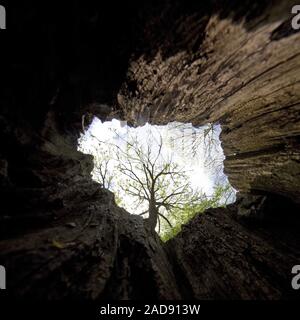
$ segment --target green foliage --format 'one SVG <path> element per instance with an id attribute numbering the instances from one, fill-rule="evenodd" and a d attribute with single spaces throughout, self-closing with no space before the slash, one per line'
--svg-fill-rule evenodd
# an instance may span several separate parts
<path id="1" fill-rule="evenodd" d="M 160 235 L 161 239 L 165 242 L 169 240 L 175 236 L 181 231 L 182 225 L 187 223 L 197 215 L 201 213 L 210 208 L 214 208 L 224 206 L 228 203 L 227 202 L 232 195 L 232 189 L 229 184 L 225 186 L 220 185 L 216 186 L 213 196 L 209 197 L 203 197 L 199 202 L 191 204 L 187 203 L 181 208 L 172 211 L 168 213 L 167 217 L 172 224 L 172 228 L 164 221 L 161 222 L 162 226 Z"/>

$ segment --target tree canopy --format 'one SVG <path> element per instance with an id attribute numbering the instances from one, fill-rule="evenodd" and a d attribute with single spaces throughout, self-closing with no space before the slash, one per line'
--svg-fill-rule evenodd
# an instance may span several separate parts
<path id="1" fill-rule="evenodd" d="M 107 139 L 91 134 L 91 138 L 95 141 L 94 150 L 85 150 L 94 155 L 94 162 L 95 166 L 94 173 L 102 187 L 110 189 L 115 193 L 118 204 L 125 207 L 130 201 L 132 213 L 141 215 L 146 219 L 145 224 L 152 232 L 156 230 L 165 241 L 169 239 L 180 231 L 181 225 L 187 222 L 198 213 L 203 212 L 206 208 L 219 206 L 229 201 L 233 190 L 229 184 L 216 184 L 213 195 L 207 195 L 199 188 L 192 185 L 189 170 L 186 165 L 174 158 L 174 152 L 165 152 L 166 142 L 163 138 L 161 132 L 150 130 L 145 137 L 141 138 L 137 132 L 130 131 L 123 135 L 113 129 L 113 139 Z M 190 152 L 192 157 L 197 157 L 197 141 L 202 137 L 204 142 L 210 135 L 214 139 L 213 130 L 210 126 L 204 132 L 204 137 L 192 135 L 194 139 L 185 151 Z M 215 140 L 211 139 L 212 146 L 204 145 L 208 151 L 207 156 L 210 160 L 208 166 L 216 163 L 211 161 L 212 157 L 212 151 L 215 146 Z M 184 139 L 190 137 L 186 135 Z M 173 141 L 177 142 L 175 137 Z"/>

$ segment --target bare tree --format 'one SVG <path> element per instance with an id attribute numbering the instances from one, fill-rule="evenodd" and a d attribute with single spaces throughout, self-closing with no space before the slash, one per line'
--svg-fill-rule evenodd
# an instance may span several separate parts
<path id="1" fill-rule="evenodd" d="M 165 220 L 171 228 L 172 225 L 165 214 L 175 209 L 179 209 L 185 206 L 187 202 L 194 203 L 203 199 L 204 195 L 198 191 L 193 191 L 186 173 L 178 164 L 172 160 L 172 156 L 162 155 L 163 141 L 161 134 L 158 134 L 158 138 L 151 133 L 145 143 L 141 143 L 137 136 L 128 134 L 126 138 L 118 136 L 124 142 L 125 148 L 110 143 L 110 148 L 115 148 L 115 157 L 118 172 L 124 176 L 119 187 L 123 190 L 122 191 L 133 199 L 136 211 L 140 210 L 139 215 L 147 215 L 146 224 L 150 230 L 154 231 L 158 222 L 158 232 L 160 232 L 160 219 Z M 108 143 L 99 140 L 100 143 Z"/>
<path id="2" fill-rule="evenodd" d="M 112 160 L 112 156 L 107 151 L 103 150 L 98 150 L 98 155 L 94 159 L 94 175 L 97 176 L 99 182 L 102 187 L 107 189 L 111 189 L 113 180 L 113 175 L 109 167 Z"/>
<path id="3" fill-rule="evenodd" d="M 85 153 L 90 154 L 94 156 L 94 166 L 93 175 L 96 181 L 98 181 L 102 188 L 111 189 L 113 180 L 113 175 L 111 170 L 110 165 L 112 161 L 112 155 L 109 149 L 103 147 L 101 143 L 96 144 L 90 143 L 86 144 L 89 139 L 91 138 L 95 139 L 99 142 L 98 138 L 91 134 L 87 136 L 82 136 L 79 143 L 80 150 Z"/>
<path id="4" fill-rule="evenodd" d="M 113 133 L 107 141 L 102 140 L 92 134 L 89 135 L 99 143 L 87 144 L 93 147 L 94 160 L 95 166 L 93 174 L 102 186 L 114 192 L 119 204 L 124 206 L 129 211 L 144 216 L 148 215 L 146 222 L 150 229 L 154 231 L 158 223 L 158 232 L 172 226 L 172 216 L 177 215 L 184 210 L 203 207 L 203 203 L 211 204 L 210 198 L 216 195 L 207 195 L 198 190 L 193 190 L 191 183 L 191 176 L 178 163 L 178 159 L 184 159 L 184 154 L 188 153 L 194 157 L 203 160 L 205 165 L 210 168 L 215 181 L 215 185 L 230 186 L 222 194 L 220 201 L 224 204 L 231 202 L 234 197 L 234 191 L 227 182 L 227 178 L 223 173 L 223 156 L 220 152 L 220 143 L 218 139 L 219 128 L 211 124 L 199 129 L 184 125 L 175 123 L 166 134 L 171 134 L 167 143 L 167 148 L 163 148 L 163 140 L 160 129 L 149 128 L 149 133 L 145 135 L 145 129 L 140 137 L 138 132 L 134 134 L 131 130 L 119 131 L 115 129 L 110 129 Z M 172 155 L 176 153 L 180 155 L 173 161 Z M 172 150 L 166 154 L 166 149 Z"/>
<path id="5" fill-rule="evenodd" d="M 194 158 L 201 158 L 205 167 L 206 167 L 208 171 L 212 171 L 215 178 L 216 184 L 221 183 L 226 183 L 226 178 L 223 173 L 223 163 L 224 157 L 222 152 L 221 145 L 220 141 L 218 137 L 220 132 L 220 127 L 216 124 L 210 123 L 202 127 L 198 128 L 190 127 L 183 123 L 177 123 L 172 126 L 170 131 L 173 140 L 178 140 L 173 142 L 173 145 L 177 145 L 179 139 L 181 145 L 184 145 L 185 149 L 184 151 L 189 153 Z M 183 133 L 181 135 L 175 134 L 180 131 Z"/>

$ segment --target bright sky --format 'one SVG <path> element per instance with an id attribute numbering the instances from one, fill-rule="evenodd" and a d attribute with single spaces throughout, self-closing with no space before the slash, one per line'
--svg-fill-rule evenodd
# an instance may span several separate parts
<path id="1" fill-rule="evenodd" d="M 96 116 L 86 132 L 80 136 L 78 148 L 82 152 L 94 155 L 94 158 L 99 152 L 99 142 L 91 136 L 97 137 L 101 141 L 105 141 L 123 148 L 126 140 L 126 136 L 132 134 L 137 135 L 139 142 L 145 145 L 151 140 L 157 151 L 160 134 L 163 140 L 163 146 L 160 157 L 172 157 L 172 160 L 177 163 L 186 170 L 193 188 L 202 190 L 208 196 L 213 194 L 216 184 L 228 184 L 227 176 L 223 172 L 223 164 L 224 156 L 219 137 L 222 128 L 218 125 L 211 126 L 209 125 L 198 128 L 194 128 L 191 124 L 185 124 L 173 122 L 165 126 L 155 126 L 148 124 L 141 127 L 135 128 L 127 126 L 126 122 L 121 122 L 115 119 L 111 121 L 102 123 Z M 129 212 L 134 213 L 130 197 L 120 192 L 113 183 L 110 191 L 121 194 L 123 201 L 123 205 Z M 108 167 L 113 175 L 116 164 L 113 159 Z M 110 153 L 109 143 L 104 146 L 105 152 Z M 93 179 L 99 182 L 99 178 L 94 170 L 93 175 Z M 204 140 L 204 133 L 208 131 L 209 133 Z M 210 148 L 208 146 L 208 139 L 214 143 L 209 144 Z M 193 152 L 192 145 L 198 148 Z M 213 128 L 210 132 L 207 128 Z M 208 150 L 210 150 L 210 157 L 208 155 Z M 101 151 L 103 153 L 103 143 Z"/>

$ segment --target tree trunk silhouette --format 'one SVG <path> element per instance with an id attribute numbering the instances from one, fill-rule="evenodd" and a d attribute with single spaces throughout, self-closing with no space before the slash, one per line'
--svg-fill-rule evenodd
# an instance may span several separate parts
<path id="1" fill-rule="evenodd" d="M 155 230 L 156 225 L 159 217 L 159 212 L 154 199 L 151 199 L 149 203 L 149 218 L 145 220 L 147 221 L 145 222 L 147 226 L 150 230 L 152 232 L 156 231 Z"/>

